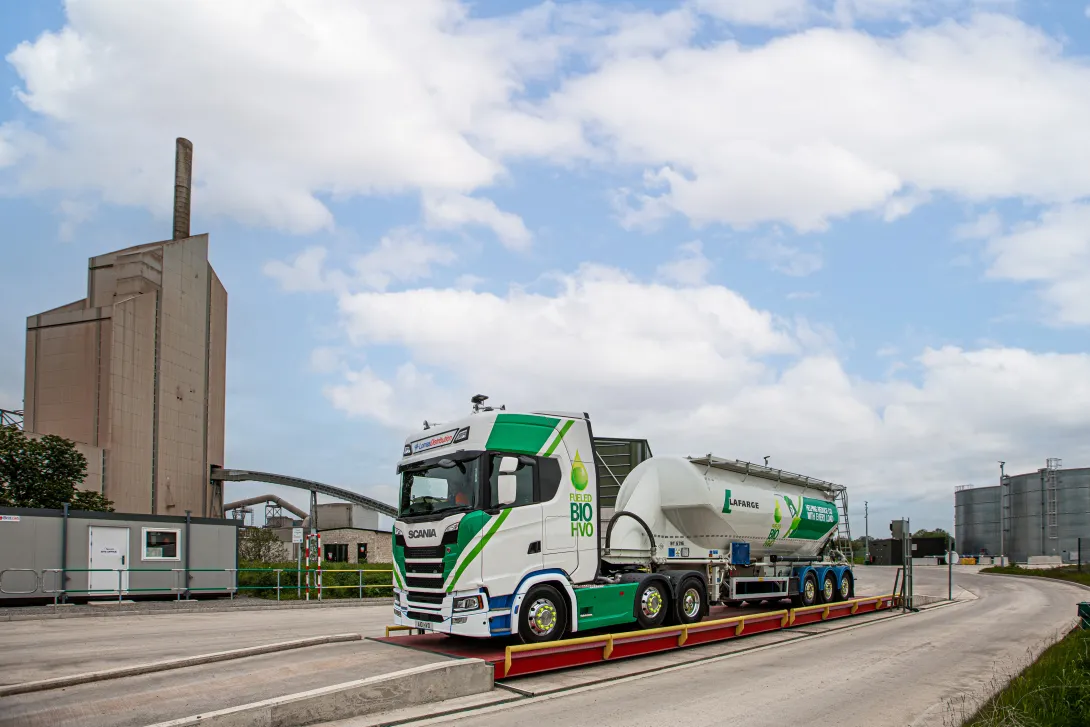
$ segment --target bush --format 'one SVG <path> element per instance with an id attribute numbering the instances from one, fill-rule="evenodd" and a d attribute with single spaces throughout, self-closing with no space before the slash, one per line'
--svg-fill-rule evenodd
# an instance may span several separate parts
<path id="1" fill-rule="evenodd" d="M 360 575 L 357 570 L 372 571 L 363 573 L 363 598 L 392 597 L 392 566 L 388 563 L 338 563 L 322 562 L 322 599 L 360 598 Z M 305 562 L 302 573 L 296 574 L 297 563 L 293 561 L 274 563 L 240 561 L 238 577 L 239 594 L 276 600 L 277 569 L 280 569 L 280 600 L 306 599 L 307 572 Z M 316 566 L 312 563 L 310 579 L 310 596 L 312 600 L 317 598 Z M 303 585 L 301 596 L 297 596 L 297 582 Z"/>

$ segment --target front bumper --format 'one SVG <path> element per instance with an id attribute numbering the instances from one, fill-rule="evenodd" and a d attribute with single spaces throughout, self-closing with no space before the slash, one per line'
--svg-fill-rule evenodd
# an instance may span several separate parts
<path id="1" fill-rule="evenodd" d="M 489 637 L 493 635 L 490 625 L 488 599 L 486 594 L 478 590 L 445 594 L 442 604 L 428 604 L 408 601 L 408 592 L 394 588 L 394 625 L 409 626 L 428 632 L 474 637 Z M 452 612 L 454 598 L 478 595 L 482 597 L 482 608 L 469 611 Z"/>

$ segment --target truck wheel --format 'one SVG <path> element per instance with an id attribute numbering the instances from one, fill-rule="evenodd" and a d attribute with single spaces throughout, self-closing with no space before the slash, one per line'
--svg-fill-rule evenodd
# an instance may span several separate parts
<path id="1" fill-rule="evenodd" d="M 518 624 L 519 635 L 524 643 L 537 643 L 556 640 L 562 637 L 567 628 L 567 610 L 565 601 L 558 591 L 550 585 L 543 584 L 532 587 L 522 603 Z"/>
<path id="2" fill-rule="evenodd" d="M 635 607 L 638 625 L 642 628 L 653 628 L 662 625 L 669 610 L 669 598 L 663 583 L 656 580 L 650 580 L 644 582 L 637 590 L 635 597 Z"/>
<path id="3" fill-rule="evenodd" d="M 828 571 L 824 578 L 821 593 L 821 603 L 830 603 L 835 600 L 838 592 L 837 588 L 835 575 L 832 571 Z"/>
<path id="4" fill-rule="evenodd" d="M 854 597 L 854 586 L 852 573 L 849 571 L 845 571 L 841 579 L 839 591 L 839 600 L 844 601 L 849 600 Z"/>
<path id="5" fill-rule="evenodd" d="M 705 614 L 707 597 L 705 589 L 700 579 L 690 577 L 683 581 L 678 591 L 678 595 L 675 605 L 675 616 L 674 621 L 679 624 L 692 624 L 700 621 Z"/>
<path id="6" fill-rule="evenodd" d="M 818 598 L 818 590 L 816 574 L 812 571 L 808 571 L 801 584 L 799 594 L 792 598 L 792 603 L 795 608 L 816 605 Z"/>

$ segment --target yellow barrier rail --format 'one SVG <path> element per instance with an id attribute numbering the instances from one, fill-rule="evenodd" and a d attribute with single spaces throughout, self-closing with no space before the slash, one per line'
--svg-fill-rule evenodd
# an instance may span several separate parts
<path id="1" fill-rule="evenodd" d="M 736 625 L 735 636 L 742 635 L 746 622 L 766 621 L 776 617 L 780 617 L 780 629 L 794 625 L 796 615 L 822 611 L 822 621 L 829 619 L 830 610 L 851 606 L 851 614 L 856 614 L 860 605 L 875 603 L 878 610 L 882 610 L 884 601 L 894 599 L 893 593 L 882 596 L 859 598 L 835 603 L 738 616 L 684 625 L 669 626 L 615 634 L 606 634 L 530 644 L 519 644 L 507 646 L 505 650 L 504 667 L 504 677 L 509 673 L 513 654 L 599 643 L 603 644 L 603 660 L 608 660 L 613 652 L 615 643 L 677 633 L 677 646 L 681 647 L 687 642 L 690 629 L 701 631 L 732 624 Z M 413 627 L 387 627 L 387 637 L 391 629 L 404 629 Z"/>

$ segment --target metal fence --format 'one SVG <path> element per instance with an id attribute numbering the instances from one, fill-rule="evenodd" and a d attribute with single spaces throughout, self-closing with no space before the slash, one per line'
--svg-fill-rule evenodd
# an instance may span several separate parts
<path id="1" fill-rule="evenodd" d="M 116 594 L 119 604 L 127 594 L 173 593 L 178 601 L 192 593 L 228 593 L 233 600 L 235 592 L 276 590 L 276 600 L 280 602 L 282 592 L 294 590 L 299 597 L 322 601 L 322 590 L 357 589 L 357 598 L 364 599 L 364 589 L 393 589 L 391 571 L 387 569 L 327 569 L 324 574 L 356 573 L 359 581 L 351 584 L 325 585 L 321 580 L 322 572 L 312 568 L 186 568 L 52 569 L 9 568 L 0 570 L 0 594 L 31 596 L 37 594 L 53 597 L 54 605 L 65 595 L 82 595 L 87 596 Z M 117 573 L 117 588 L 72 589 L 62 586 L 66 575 L 73 573 Z M 172 573 L 173 585 L 135 588 L 126 585 L 126 574 Z M 184 583 L 188 573 L 221 573 L 229 575 L 227 585 L 194 587 Z M 276 573 L 276 584 L 239 585 L 239 573 Z M 5 588 L 5 577 L 14 573 L 32 574 L 34 587 L 30 589 L 13 587 L 13 578 L 9 580 L 9 588 Z M 366 583 L 364 574 L 380 573 L 391 577 L 388 583 Z M 295 575 L 291 582 L 284 582 L 284 573 Z"/>

